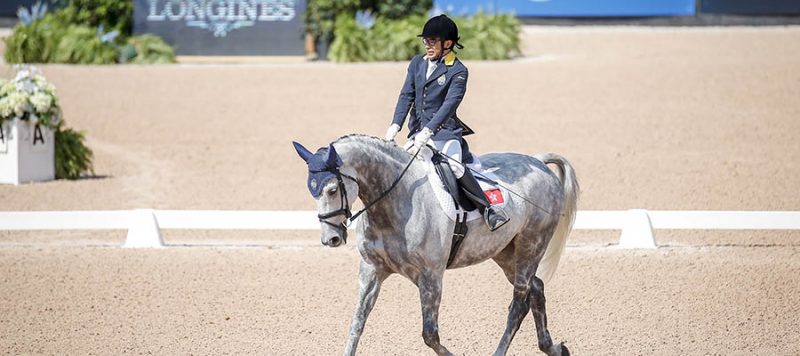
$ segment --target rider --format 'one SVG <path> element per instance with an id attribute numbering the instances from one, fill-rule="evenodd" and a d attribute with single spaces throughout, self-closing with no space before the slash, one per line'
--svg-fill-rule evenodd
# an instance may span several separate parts
<path id="1" fill-rule="evenodd" d="M 465 94 L 468 74 L 467 68 L 456 57 L 455 48 L 462 49 L 459 39 L 457 26 L 452 19 L 443 14 L 428 20 L 424 26 L 421 36 L 426 50 L 426 56 L 416 55 L 409 65 L 407 75 L 399 96 L 391 126 L 387 130 L 385 138 L 391 141 L 396 137 L 410 110 L 409 137 L 414 139 L 405 146 L 412 155 L 417 153 L 425 144 L 430 143 L 439 151 L 457 161 L 447 160 L 453 172 L 466 194 L 478 207 L 492 232 L 510 220 L 501 209 L 491 206 L 475 178 L 461 162 L 479 167 L 478 158 L 471 154 L 462 136 L 466 127 L 457 117 L 456 110 Z"/>

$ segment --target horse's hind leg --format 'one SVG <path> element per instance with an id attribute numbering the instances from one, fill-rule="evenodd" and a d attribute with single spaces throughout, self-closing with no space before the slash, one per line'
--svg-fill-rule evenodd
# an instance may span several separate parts
<path id="1" fill-rule="evenodd" d="M 512 283 L 514 286 L 513 298 L 509 308 L 506 329 L 494 354 L 497 356 L 505 355 L 511 343 L 523 320 L 527 314 L 530 307 L 530 283 L 518 274 L 516 274 Z"/>
<path id="2" fill-rule="evenodd" d="M 534 275 L 538 265 L 538 261 L 543 253 L 533 253 L 540 250 L 538 244 L 526 244 L 522 235 L 517 235 L 512 244 L 492 259 L 503 269 L 508 280 L 514 287 L 514 295 L 510 305 L 506 329 L 496 350 L 494 355 L 505 355 L 516 332 L 530 309 L 533 315 L 536 326 L 539 348 L 548 355 L 569 355 L 568 349 L 561 344 L 553 345 L 547 326 L 545 307 L 544 287 L 542 281 Z"/>
<path id="3" fill-rule="evenodd" d="M 570 354 L 569 350 L 562 343 L 554 345 L 547 329 L 547 319 L 545 307 L 544 285 L 541 279 L 533 275 L 531 286 L 530 295 L 530 305 L 537 331 L 538 343 L 539 349 L 549 355 L 557 356 L 562 355 L 566 356 Z"/>
<path id="4" fill-rule="evenodd" d="M 434 350 L 437 355 L 453 355 L 440 342 L 438 330 L 438 316 L 442 290 L 442 285 L 443 271 L 439 272 L 424 272 L 419 275 L 417 285 L 419 289 L 423 323 L 423 332 L 422 334 L 425 344 Z"/>

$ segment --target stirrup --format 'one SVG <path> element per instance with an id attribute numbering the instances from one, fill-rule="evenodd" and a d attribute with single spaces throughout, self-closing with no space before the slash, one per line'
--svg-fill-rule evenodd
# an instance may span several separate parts
<path id="1" fill-rule="evenodd" d="M 490 207 L 492 206 L 486 208 L 484 216 L 484 219 L 491 232 L 495 231 L 510 221 L 510 218 L 506 214 L 502 208 L 496 207 Z M 490 214 L 500 219 L 496 223 L 494 226 L 490 221 Z"/>

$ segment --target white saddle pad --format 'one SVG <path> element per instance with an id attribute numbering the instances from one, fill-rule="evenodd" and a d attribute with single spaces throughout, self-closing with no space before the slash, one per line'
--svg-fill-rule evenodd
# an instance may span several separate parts
<path id="1" fill-rule="evenodd" d="M 456 221 L 456 216 L 464 212 L 459 208 L 457 208 L 452 197 L 447 191 L 441 179 L 438 175 L 433 165 L 430 161 L 426 160 L 428 171 L 428 181 L 432 188 L 440 205 L 445 213 L 450 219 Z M 490 184 L 478 179 L 480 185 L 492 205 L 492 206 L 503 207 L 509 202 L 509 192 L 504 188 Z M 476 209 L 467 213 L 467 221 L 471 221 L 481 217 L 480 212 Z M 497 181 L 498 179 L 491 169 L 489 170 L 484 170 L 480 173 L 485 177 L 492 180 Z"/>

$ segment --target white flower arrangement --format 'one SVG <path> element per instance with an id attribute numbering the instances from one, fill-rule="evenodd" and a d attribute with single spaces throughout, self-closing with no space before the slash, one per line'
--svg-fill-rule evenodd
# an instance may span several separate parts
<path id="1" fill-rule="evenodd" d="M 28 122 L 32 125 L 39 124 L 52 129 L 58 126 L 61 119 L 61 112 L 57 99 L 55 87 L 49 83 L 36 67 L 28 65 L 15 65 L 16 74 L 14 78 L 10 80 L 0 79 L 0 122 L 16 119 Z"/>

